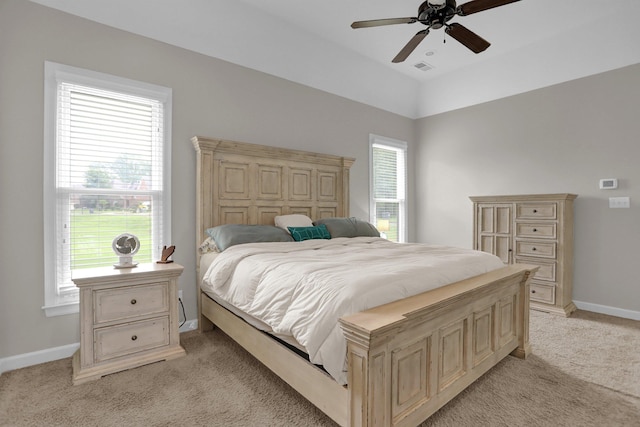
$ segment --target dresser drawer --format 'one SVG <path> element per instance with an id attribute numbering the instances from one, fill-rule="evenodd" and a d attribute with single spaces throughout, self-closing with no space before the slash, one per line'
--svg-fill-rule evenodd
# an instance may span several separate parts
<path id="1" fill-rule="evenodd" d="M 99 362 L 134 353 L 169 345 L 169 317 L 158 318 L 111 327 L 99 328 L 94 330 L 94 362 Z"/>
<path id="2" fill-rule="evenodd" d="M 556 280 L 556 270 L 557 266 L 556 262 L 542 262 L 538 260 L 526 259 L 516 259 L 515 263 L 535 265 L 539 267 L 533 278 L 537 280 L 542 280 L 546 281 L 555 282 Z"/>
<path id="3" fill-rule="evenodd" d="M 535 283 L 530 284 L 530 300 L 533 301 L 546 303 L 551 304 L 555 303 L 555 285 L 546 285 Z"/>
<path id="4" fill-rule="evenodd" d="M 516 219 L 557 219 L 557 207 L 556 203 L 516 203 Z"/>
<path id="5" fill-rule="evenodd" d="M 555 239 L 556 237 L 556 224 L 554 223 L 549 224 L 533 223 L 527 223 L 524 222 L 516 224 L 516 237 L 532 238 Z"/>
<path id="6" fill-rule="evenodd" d="M 169 290 L 168 283 L 152 283 L 152 284 L 127 288 L 123 287 L 99 290 L 94 292 L 94 320 L 95 324 L 122 320 L 169 311 Z"/>
<path id="7" fill-rule="evenodd" d="M 521 240 L 523 241 L 516 241 L 516 256 L 524 256 L 545 258 L 556 259 L 556 242 L 535 242 L 527 241 Z"/>

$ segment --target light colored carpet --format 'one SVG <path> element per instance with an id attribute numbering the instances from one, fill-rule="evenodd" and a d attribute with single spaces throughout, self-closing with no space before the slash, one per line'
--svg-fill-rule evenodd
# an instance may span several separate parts
<path id="1" fill-rule="evenodd" d="M 0 426 L 334 426 L 333 422 L 219 331 L 204 334 L 190 333 L 181 337 L 188 356 L 179 359 L 154 364 L 104 377 L 100 380 L 77 386 L 71 386 L 71 359 L 65 359 L 5 373 L 0 378 Z M 525 360 L 508 357 L 424 423 L 423 427 L 461 426 L 640 426 L 640 323 L 579 311 L 569 319 L 532 311 L 531 326 L 532 356 Z"/>

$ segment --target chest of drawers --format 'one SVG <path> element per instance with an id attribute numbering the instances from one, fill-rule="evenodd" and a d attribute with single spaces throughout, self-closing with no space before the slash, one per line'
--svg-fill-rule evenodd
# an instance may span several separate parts
<path id="1" fill-rule="evenodd" d="M 186 354 L 179 342 L 177 300 L 177 281 L 184 268 L 178 264 L 145 264 L 129 269 L 102 268 L 82 270 L 74 274 L 73 280 L 80 291 L 80 348 L 73 356 L 73 383 L 77 384 L 96 379 L 108 374 L 154 362 L 171 359 Z"/>
<path id="2" fill-rule="evenodd" d="M 569 316 L 576 308 L 572 300 L 573 264 L 573 201 L 577 196 L 573 194 L 540 194 L 538 195 L 482 196 L 470 197 L 474 204 L 474 248 L 494 254 L 500 257 L 505 264 L 519 263 L 537 265 L 539 269 L 531 282 L 530 291 L 531 308 Z"/>

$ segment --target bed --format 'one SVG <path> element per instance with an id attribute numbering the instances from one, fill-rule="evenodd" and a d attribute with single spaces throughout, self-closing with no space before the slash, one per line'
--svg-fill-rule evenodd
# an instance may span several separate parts
<path id="1" fill-rule="evenodd" d="M 198 300 L 200 331 L 218 327 L 341 426 L 415 426 L 427 418 L 509 354 L 523 358 L 530 352 L 528 332 L 529 316 L 529 281 L 537 267 L 519 264 L 502 267 L 424 292 L 340 317 L 338 323 L 345 340 L 346 356 L 346 386 L 335 379 L 321 366 L 311 363 L 290 346 L 257 328 L 224 303 L 213 298 L 201 286 Z M 349 170 L 355 159 L 195 136 L 192 141 L 197 153 L 197 247 L 208 238 L 207 229 L 227 224 L 273 225 L 275 217 L 296 214 L 316 219 L 349 218 Z M 198 278 L 203 277 L 207 268 L 198 255 Z"/>

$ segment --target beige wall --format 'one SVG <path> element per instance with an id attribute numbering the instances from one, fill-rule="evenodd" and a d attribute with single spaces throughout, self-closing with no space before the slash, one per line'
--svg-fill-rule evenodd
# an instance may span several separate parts
<path id="1" fill-rule="evenodd" d="M 640 71 L 640 64 L 456 111 L 417 120 L 418 149 L 416 161 L 417 169 L 416 231 L 418 240 L 469 247 L 472 243 L 472 205 L 467 196 L 476 195 L 576 192 L 575 213 L 574 300 L 640 312 L 640 283 L 633 269 L 640 260 Z M 608 199 L 612 196 L 630 196 L 631 209 L 608 209 Z M 619 190 L 598 190 L 600 178 L 619 178 Z"/>
<path id="2" fill-rule="evenodd" d="M 43 69 L 46 60 L 173 88 L 172 189 L 173 198 L 172 219 L 173 242 L 177 248 L 173 258 L 186 267 L 180 281 L 189 320 L 196 318 L 195 247 L 195 153 L 190 142 L 191 136 L 200 135 L 354 157 L 356 161 L 352 169 L 351 214 L 363 218 L 368 217 L 368 137 L 372 133 L 407 141 L 411 147 L 414 141 L 414 128 L 412 120 L 258 72 L 101 25 L 21 0 L 0 0 L 0 235 L 3 241 L 0 248 L 0 358 L 79 342 L 78 315 L 46 318 L 41 308 L 43 303 Z"/>

